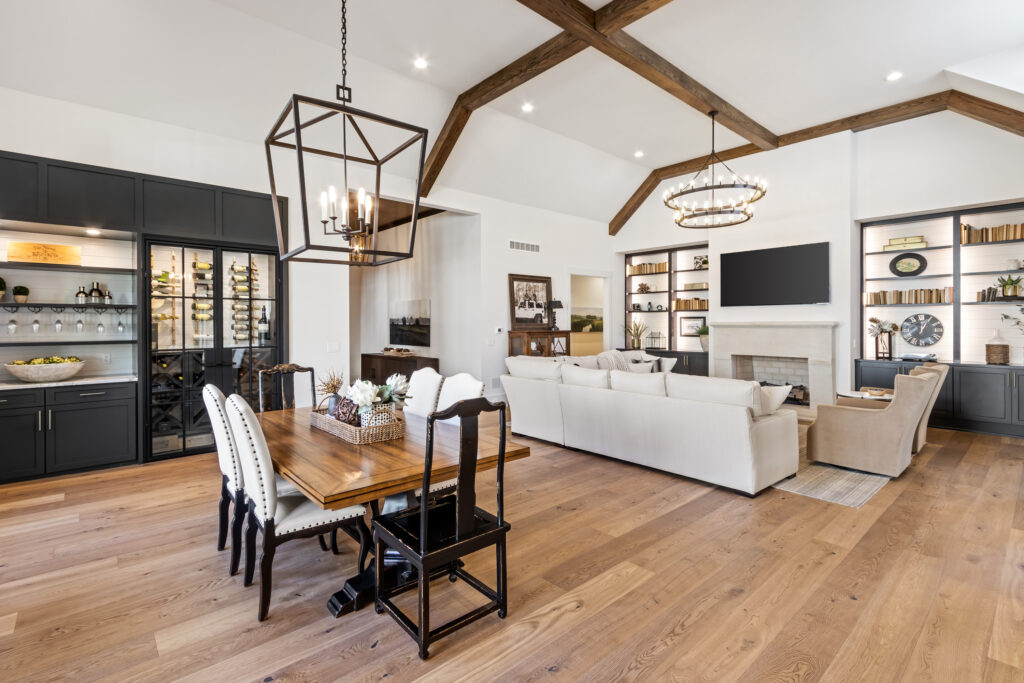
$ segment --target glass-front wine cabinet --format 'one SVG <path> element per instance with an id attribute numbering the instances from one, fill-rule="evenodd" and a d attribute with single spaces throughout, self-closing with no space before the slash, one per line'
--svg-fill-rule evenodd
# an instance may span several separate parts
<path id="1" fill-rule="evenodd" d="M 148 294 L 146 298 L 149 324 L 145 331 L 150 371 L 148 390 L 147 459 L 158 459 L 209 451 L 215 448 L 211 425 L 204 406 L 202 391 L 206 383 L 213 383 L 227 395 L 240 394 L 257 410 L 258 370 L 275 366 L 283 355 L 281 333 L 282 274 L 277 253 L 211 245 L 153 241 L 146 244 Z M 268 385 L 265 405 L 272 405 L 274 386 Z"/>

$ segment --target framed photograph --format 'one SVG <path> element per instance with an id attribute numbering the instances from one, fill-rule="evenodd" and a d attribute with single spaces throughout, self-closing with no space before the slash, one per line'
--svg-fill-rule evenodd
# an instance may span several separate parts
<path id="1" fill-rule="evenodd" d="M 510 326 L 511 330 L 542 330 L 551 328 L 551 311 L 548 306 L 551 299 L 551 277 L 509 274 L 509 282 Z"/>
<path id="2" fill-rule="evenodd" d="M 698 337 L 698 330 L 706 324 L 706 317 L 679 317 L 679 336 L 684 337 Z"/>
<path id="3" fill-rule="evenodd" d="M 708 256 L 705 254 L 701 255 L 695 255 L 693 258 L 693 270 L 704 270 L 708 268 Z"/>

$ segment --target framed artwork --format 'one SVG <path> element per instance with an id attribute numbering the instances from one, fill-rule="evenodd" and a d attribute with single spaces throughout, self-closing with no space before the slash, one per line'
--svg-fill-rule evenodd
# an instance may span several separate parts
<path id="1" fill-rule="evenodd" d="M 701 255 L 695 255 L 693 258 L 693 270 L 704 270 L 708 268 L 708 256 L 705 254 Z"/>
<path id="2" fill-rule="evenodd" d="M 916 276 L 923 272 L 927 266 L 927 260 L 920 254 L 907 252 L 897 255 L 890 261 L 889 268 L 892 273 L 899 277 Z"/>
<path id="3" fill-rule="evenodd" d="M 539 330 L 550 329 L 552 312 L 548 306 L 551 299 L 551 277 L 509 274 L 509 281 L 510 329 L 515 330 Z"/>
<path id="4" fill-rule="evenodd" d="M 706 324 L 706 317 L 679 317 L 679 336 L 684 337 L 698 337 L 698 330 Z"/>

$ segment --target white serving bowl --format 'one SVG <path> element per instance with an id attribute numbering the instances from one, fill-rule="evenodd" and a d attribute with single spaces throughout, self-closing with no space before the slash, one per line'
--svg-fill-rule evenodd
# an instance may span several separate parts
<path id="1" fill-rule="evenodd" d="M 66 363 L 55 363 L 35 365 L 21 365 L 5 364 L 6 369 L 17 378 L 26 382 L 55 382 L 69 379 L 78 373 L 86 365 L 85 361 Z"/>

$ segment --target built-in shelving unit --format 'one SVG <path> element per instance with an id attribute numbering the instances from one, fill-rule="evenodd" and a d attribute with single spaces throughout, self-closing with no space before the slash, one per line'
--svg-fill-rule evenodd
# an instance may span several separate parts
<path id="1" fill-rule="evenodd" d="M 708 293 L 710 288 L 707 243 L 632 253 L 625 255 L 625 301 L 626 305 L 625 322 L 627 326 L 636 318 L 648 326 L 643 347 L 647 350 L 701 353 L 698 336 L 687 334 L 682 325 L 694 325 L 701 319 L 706 323 L 708 307 Z M 646 292 L 639 292 L 638 287 L 643 283 L 651 288 Z M 638 268 L 650 271 L 643 273 L 631 272 Z M 699 261 L 704 267 L 695 267 Z"/>
<path id="2" fill-rule="evenodd" d="M 1003 314 L 1018 315 L 1024 300 L 1001 300 L 1003 292 L 999 291 L 997 300 L 979 300 L 993 295 L 987 288 L 996 287 L 999 276 L 1022 277 L 1020 296 L 1024 294 L 1024 239 L 1014 239 L 963 243 L 968 239 L 1024 231 L 1024 204 L 1019 203 L 862 223 L 862 341 L 865 359 L 874 359 L 874 340 L 867 335 L 868 318 L 877 317 L 900 325 L 915 308 L 935 316 L 943 323 L 944 335 L 938 343 L 924 347 L 908 344 L 898 332 L 894 335 L 893 353 L 896 357 L 905 352 L 935 353 L 938 360 L 962 364 L 985 364 L 985 343 L 998 332 L 1011 346 L 1011 364 L 1024 364 L 1024 336 L 1002 319 Z M 941 289 L 948 293 L 943 303 L 870 303 L 873 292 Z M 890 271 L 890 264 L 899 254 L 919 253 L 928 263 L 917 275 L 897 276 Z M 897 251 L 882 249 L 893 240 L 905 240 L 920 236 L 928 245 L 915 244 Z M 886 309 L 892 309 L 892 315 L 886 316 Z"/>

